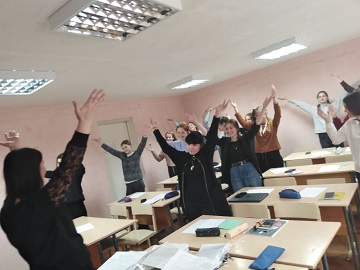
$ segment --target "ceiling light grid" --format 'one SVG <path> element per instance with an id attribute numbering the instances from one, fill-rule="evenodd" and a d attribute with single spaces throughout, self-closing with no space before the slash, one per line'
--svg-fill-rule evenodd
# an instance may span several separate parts
<path id="1" fill-rule="evenodd" d="M 126 0 L 121 1 L 119 0 L 114 1 L 101 0 L 97 1 L 92 1 L 84 8 L 82 8 L 80 12 L 76 12 L 75 15 L 68 19 L 60 26 L 56 29 L 60 31 L 88 35 L 112 39 L 124 40 L 142 31 L 164 19 L 178 12 L 178 10 L 165 5 L 154 2 L 143 0 L 130 1 Z"/>
<path id="2" fill-rule="evenodd" d="M 35 92 L 46 85 L 52 82 L 55 78 L 55 72 L 31 71 L 0 71 L 0 95 L 27 95 L 31 94 Z"/>

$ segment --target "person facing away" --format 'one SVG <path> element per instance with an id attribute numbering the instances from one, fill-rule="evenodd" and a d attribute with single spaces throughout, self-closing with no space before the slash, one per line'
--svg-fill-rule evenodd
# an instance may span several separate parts
<path id="1" fill-rule="evenodd" d="M 326 132 L 326 125 L 324 120 L 319 116 L 317 112 L 319 108 L 327 113 L 330 104 L 335 108 L 338 113 L 341 107 L 343 98 L 350 93 L 346 92 L 342 93 L 334 102 L 330 103 L 328 94 L 326 91 L 319 91 L 316 96 L 318 101 L 317 105 L 307 103 L 294 99 L 289 99 L 285 97 L 283 98 L 278 98 L 281 100 L 287 100 L 288 102 L 297 106 L 304 111 L 308 113 L 312 116 L 314 124 L 314 129 L 319 138 L 320 143 L 322 148 L 338 147 L 340 145 L 334 145 Z M 339 113 L 336 114 L 339 115 Z"/>
<path id="2" fill-rule="evenodd" d="M 228 183 L 231 190 L 235 192 L 244 187 L 258 186 L 262 186 L 261 171 L 254 152 L 251 146 L 251 141 L 259 130 L 264 113 L 272 98 L 272 96 L 269 98 L 265 98 L 262 109 L 255 120 L 255 123 L 251 126 L 249 131 L 245 132 L 241 135 L 239 125 L 237 121 L 230 118 L 226 124 L 226 132 L 228 137 L 221 138 L 217 143 L 221 148 L 221 158 L 222 170 L 221 170 L 223 179 Z"/>
<path id="3" fill-rule="evenodd" d="M 345 110 L 345 112 L 349 115 L 349 119 L 338 131 L 332 121 L 331 116 L 320 109 L 318 111 L 319 116 L 326 121 L 326 129 L 328 134 L 330 138 L 334 144 L 338 144 L 342 142 L 347 141 L 351 150 L 352 155 L 355 167 L 356 179 L 360 180 L 360 91 L 355 91 L 344 98 L 343 102 Z"/>
<path id="4" fill-rule="evenodd" d="M 71 139 L 67 145 L 57 174 L 44 186 L 44 182 L 46 170 L 41 152 L 32 148 L 12 148 L 11 144 L 1 143 L 2 146 L 6 146 L 11 150 L 5 158 L 3 170 L 6 187 L 6 197 L 0 215 L 1 226 L 10 242 L 19 252 L 29 265 L 31 270 L 88 270 L 93 269 L 88 251 L 81 236 L 76 231 L 73 221 L 61 206 L 61 202 L 73 180 L 72 174 L 77 171 L 81 165 L 85 152 L 93 118 L 104 97 L 105 93 L 101 90 L 94 90 L 82 107 L 73 101 L 75 114 L 78 121 L 77 127 Z M 14 141 L 14 133 L 11 133 L 7 138 Z"/>
<path id="5" fill-rule="evenodd" d="M 147 140 L 147 136 L 143 136 L 140 143 L 138 147 L 135 151 L 132 149 L 132 145 L 129 140 L 125 140 L 121 142 L 121 147 L 123 151 L 120 151 L 113 148 L 104 143 L 102 143 L 100 138 L 98 139 L 92 139 L 100 145 L 105 151 L 118 158 L 122 161 L 122 166 L 126 187 L 126 196 L 138 192 L 145 192 L 145 184 L 143 180 L 143 176 L 140 165 L 140 158 L 146 145 Z"/>
<path id="6" fill-rule="evenodd" d="M 267 110 L 264 111 L 264 114 L 260 120 L 260 129 L 257 133 L 254 140 L 254 147 L 257 159 L 262 173 L 266 171 L 271 168 L 283 167 L 283 159 L 280 153 L 281 147 L 277 135 L 281 117 L 281 109 L 276 98 L 276 89 L 274 85 L 272 85 L 272 97 L 274 109 L 274 119 L 269 118 L 267 114 Z M 240 124 L 247 130 L 251 128 L 254 123 L 249 121 L 245 121 L 238 111 L 236 103 L 232 102 L 235 111 L 235 115 Z M 254 114 L 257 119 L 262 108 L 261 106 L 260 106 L 254 109 Z"/>
<path id="7" fill-rule="evenodd" d="M 180 190 L 180 198 L 184 212 L 189 220 L 193 220 L 202 215 L 211 215 L 230 216 L 232 215 L 230 207 L 221 188 L 220 182 L 216 179 L 213 167 L 213 156 L 215 149 L 216 141 L 218 140 L 217 133 L 219 114 L 225 110 L 227 102 L 225 102 L 216 108 L 216 112 L 210 127 L 209 131 L 206 136 L 206 145 L 204 142 L 202 134 L 198 132 L 192 132 L 185 138 L 188 148 L 188 152 L 179 151 L 170 146 L 162 136 L 160 132 L 156 127 L 156 123 L 151 121 L 147 126 L 149 130 L 153 132 L 162 150 L 173 160 L 177 167 Z"/>
<path id="8" fill-rule="evenodd" d="M 161 162 L 164 158 L 166 161 L 166 162 L 168 169 L 169 176 L 170 178 L 177 175 L 177 172 L 176 167 L 172 160 L 171 160 L 169 156 L 162 151 L 158 154 L 156 153 L 151 144 L 149 144 L 148 150 L 152 153 L 153 157 L 159 162 Z M 165 137 L 166 141 L 176 141 L 176 138 L 173 132 L 167 132 L 166 134 L 165 132 Z"/>
<path id="9" fill-rule="evenodd" d="M 82 179 L 85 173 L 85 168 L 82 163 L 76 172 L 73 173 L 73 179 L 65 195 L 61 201 L 61 203 L 67 210 L 70 213 L 72 220 L 81 216 L 87 216 L 87 211 L 84 202 L 85 198 L 83 192 L 81 184 L 82 183 Z M 56 163 L 57 168 L 53 171 L 47 171 L 44 177 L 52 179 L 57 172 L 58 174 L 58 169 L 62 160 L 63 152 L 57 156 Z"/>

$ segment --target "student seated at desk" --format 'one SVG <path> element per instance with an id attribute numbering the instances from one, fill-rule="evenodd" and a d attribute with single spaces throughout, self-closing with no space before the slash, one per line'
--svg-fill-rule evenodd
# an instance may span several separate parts
<path id="1" fill-rule="evenodd" d="M 67 145 L 57 174 L 44 187 L 45 171 L 44 162 L 40 151 L 32 148 L 22 148 L 16 149 L 14 144 L 1 143 L 1 145 L 9 147 L 11 151 L 4 159 L 4 176 L 7 195 L 0 216 L 1 225 L 11 244 L 18 249 L 19 253 L 30 264 L 30 269 L 53 270 L 82 270 L 93 269 L 89 253 L 84 245 L 81 235 L 77 233 L 72 220 L 62 208 L 60 203 L 73 179 L 72 175 L 81 165 L 85 152 L 93 118 L 105 95 L 102 90 L 94 90 L 86 102 L 82 107 L 78 107 L 77 103 L 73 102 L 75 113 L 78 123 L 76 130 L 70 141 Z M 16 141 L 17 133 L 12 133 L 7 137 L 8 141 Z"/>
<path id="2" fill-rule="evenodd" d="M 228 102 L 225 102 L 216 108 L 216 112 L 209 131 L 206 137 L 206 145 L 204 142 L 202 134 L 198 132 L 192 132 L 185 138 L 188 149 L 188 153 L 179 151 L 168 145 L 158 129 L 155 122 L 151 121 L 147 126 L 148 130 L 153 132 L 164 153 L 168 154 L 175 164 L 178 170 L 179 185 L 182 205 L 187 218 L 191 221 L 204 214 L 212 215 L 231 216 L 231 211 L 219 182 L 216 178 L 213 168 L 213 155 L 215 150 L 215 146 L 218 139 L 217 132 L 220 113 L 224 111 Z"/>

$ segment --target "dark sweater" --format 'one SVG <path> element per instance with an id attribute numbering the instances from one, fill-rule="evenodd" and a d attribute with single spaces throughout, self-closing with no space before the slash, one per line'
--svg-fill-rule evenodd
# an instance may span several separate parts
<path id="1" fill-rule="evenodd" d="M 198 202 L 201 207 L 205 201 L 209 201 L 215 215 L 224 216 L 231 216 L 232 214 L 229 205 L 221 188 L 220 182 L 216 179 L 213 167 L 213 156 L 217 140 L 218 140 L 217 133 L 219 118 L 214 117 L 209 131 L 206 137 L 206 143 L 197 154 L 193 156 L 186 152 L 179 151 L 170 146 L 162 136 L 158 129 L 153 132 L 163 152 L 167 154 L 175 164 L 178 170 L 179 187 L 182 204 L 186 213 L 187 202 L 195 203 Z M 197 168 L 194 172 L 197 179 L 192 179 L 191 174 L 188 170 L 194 158 L 195 159 L 194 164 Z M 192 185 L 193 181 L 197 184 Z M 195 191 L 200 188 L 199 192 Z"/>
<path id="2" fill-rule="evenodd" d="M 122 162 L 122 166 L 125 182 L 131 182 L 137 180 L 139 180 L 143 178 L 142 172 L 140 166 L 140 157 L 145 147 L 147 141 L 147 137 L 142 137 L 142 139 L 137 149 L 138 150 L 135 150 L 131 156 L 127 156 L 127 154 L 121 151 L 119 151 L 105 144 L 100 145 L 104 150 L 108 152 L 114 156 L 119 158 Z"/>
<path id="3" fill-rule="evenodd" d="M 66 147 L 62 161 L 59 168 L 59 173 L 43 188 L 35 192 L 15 205 L 10 205 L 6 199 L 0 215 L 0 221 L 3 229 L 12 245 L 17 248 L 20 254 L 29 264 L 31 270 L 78 270 L 93 269 L 91 263 L 89 254 L 84 244 L 81 235 L 77 233 L 72 220 L 62 208 L 60 202 L 63 198 L 72 180 L 72 172 L 78 169 L 81 164 L 86 147 L 88 135 L 75 132 L 73 137 Z"/>

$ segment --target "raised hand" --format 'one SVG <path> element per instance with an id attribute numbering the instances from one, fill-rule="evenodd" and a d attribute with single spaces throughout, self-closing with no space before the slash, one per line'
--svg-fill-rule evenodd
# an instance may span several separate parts
<path id="1" fill-rule="evenodd" d="M 271 85 L 272 95 L 272 97 L 275 97 L 276 95 L 276 89 L 274 85 Z"/>
<path id="2" fill-rule="evenodd" d="M 185 113 L 186 120 L 189 122 L 199 123 L 198 122 L 198 120 L 196 116 L 192 113 Z"/>
<path id="3" fill-rule="evenodd" d="M 335 108 L 331 103 L 328 107 L 328 112 L 333 118 L 337 116 L 337 112 Z"/>
<path id="4" fill-rule="evenodd" d="M 150 118 L 150 122 L 145 126 L 148 132 L 151 133 L 155 130 L 158 129 L 156 124 L 156 120 L 155 122 L 152 118 Z"/>
<path id="5" fill-rule="evenodd" d="M 77 131 L 85 134 L 89 134 L 91 126 L 93 119 L 98 107 L 101 106 L 102 101 L 103 101 L 105 96 L 105 92 L 102 90 L 94 89 L 96 90 L 93 90 L 89 97 L 82 107 L 78 106 L 77 102 L 74 101 L 72 102 L 74 107 L 75 114 L 78 120 L 78 124 Z"/>
<path id="6" fill-rule="evenodd" d="M 215 117 L 219 118 L 223 112 L 224 112 L 227 107 L 227 106 L 230 101 L 231 100 L 224 100 L 222 104 L 218 105 L 215 110 Z"/>
<path id="7" fill-rule="evenodd" d="M 330 76 L 334 79 L 340 83 L 341 81 L 342 83 L 342 79 L 337 75 L 335 75 L 331 73 Z"/>
<path id="8" fill-rule="evenodd" d="M 229 100 L 231 105 L 232 105 L 233 108 L 237 108 L 237 103 L 232 100 Z"/>
<path id="9" fill-rule="evenodd" d="M 326 123 L 330 123 L 332 121 L 331 116 L 330 114 L 326 113 L 320 108 L 317 109 L 317 114 L 322 118 L 324 119 Z"/>
<path id="10" fill-rule="evenodd" d="M 0 142 L 0 145 L 5 147 L 9 148 L 10 151 L 14 150 L 19 148 L 20 142 L 20 133 L 19 133 L 14 130 L 4 134 L 5 138 L 5 140 L 4 142 Z"/>

